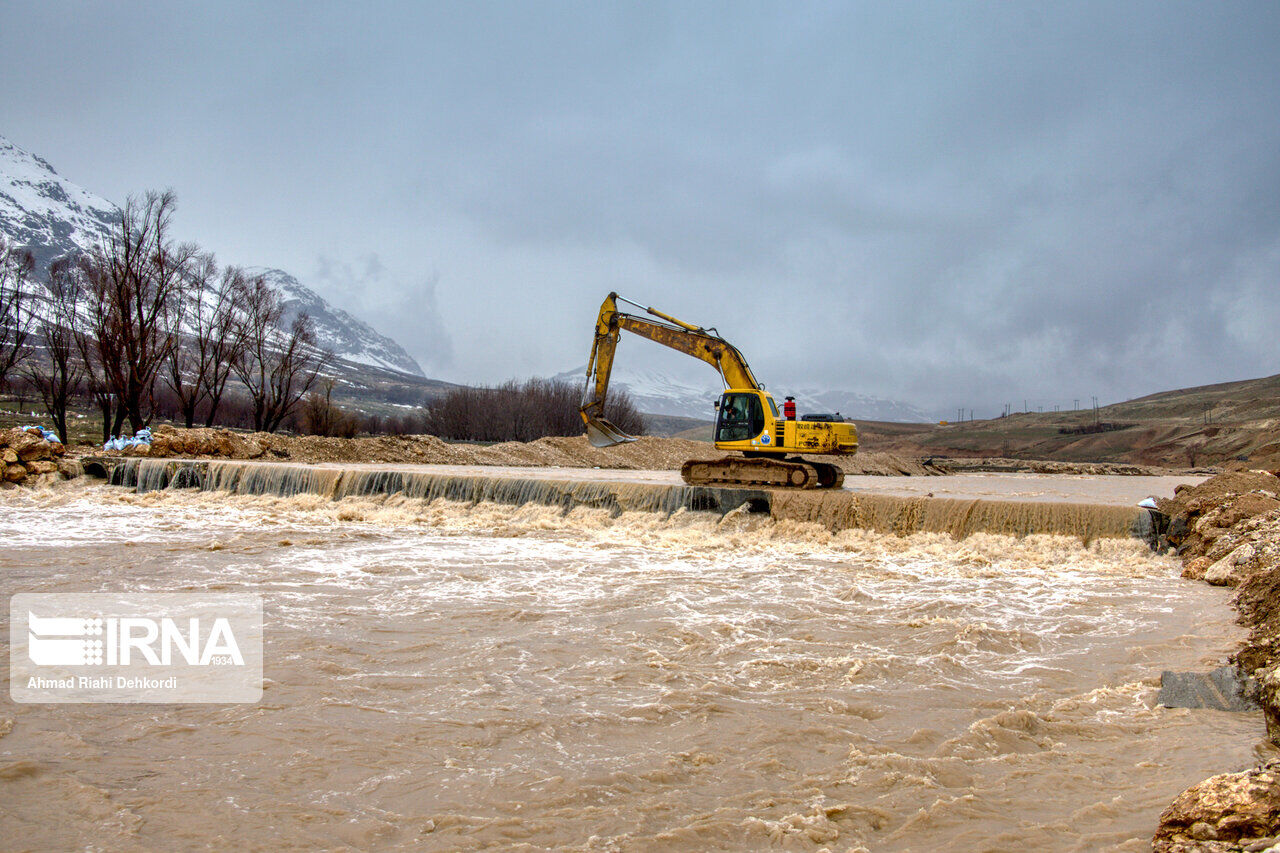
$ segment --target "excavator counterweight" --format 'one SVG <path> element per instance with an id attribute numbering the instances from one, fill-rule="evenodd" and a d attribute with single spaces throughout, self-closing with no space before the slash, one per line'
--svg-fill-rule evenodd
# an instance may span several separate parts
<path id="1" fill-rule="evenodd" d="M 635 440 L 605 418 L 605 403 L 618 340 L 624 330 L 707 362 L 718 370 L 726 390 L 716 404 L 715 447 L 743 454 L 714 460 L 690 460 L 681 469 L 685 482 L 696 485 L 762 486 L 778 488 L 841 488 L 844 472 L 833 463 L 808 460 L 790 454 L 831 455 L 852 455 L 858 446 L 856 427 L 840 419 L 796 421 L 791 406 L 786 417 L 780 415 L 774 400 L 757 381 L 742 353 L 714 330 L 700 327 L 610 293 L 601 305 L 587 369 L 586 387 L 580 412 L 591 445 L 602 448 Z M 617 310 L 619 300 L 634 306 L 657 320 Z"/>

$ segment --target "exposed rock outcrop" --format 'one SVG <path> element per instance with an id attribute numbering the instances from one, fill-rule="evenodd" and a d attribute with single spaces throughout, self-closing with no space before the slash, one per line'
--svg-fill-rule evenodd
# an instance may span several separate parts
<path id="1" fill-rule="evenodd" d="M 1213 776 L 1184 791 L 1162 814 L 1152 849 L 1160 853 L 1195 850 L 1264 850 L 1276 843 L 1275 831 L 1280 822 L 1280 771 L 1269 768 Z"/>
<path id="2" fill-rule="evenodd" d="M 39 432 L 18 428 L 0 431 L 0 482 L 11 485 L 28 485 L 45 484 L 76 476 L 80 473 L 78 464 L 73 461 L 64 459 L 65 449 L 60 442 L 46 440 Z"/>
<path id="3" fill-rule="evenodd" d="M 1179 486 L 1175 492 L 1175 498 L 1158 501 L 1159 510 L 1170 518 L 1167 534 L 1168 541 L 1186 561 L 1205 556 L 1212 558 L 1208 564 L 1198 563 L 1194 567 L 1188 562 L 1188 568 L 1193 576 L 1203 567 L 1207 576 L 1208 568 L 1240 544 L 1238 527 L 1242 522 L 1280 510 L 1280 478 L 1264 470 L 1221 474 L 1195 486 Z M 1218 541 L 1227 534 L 1231 534 L 1221 545 Z M 1218 576 L 1226 579 L 1222 568 Z"/>

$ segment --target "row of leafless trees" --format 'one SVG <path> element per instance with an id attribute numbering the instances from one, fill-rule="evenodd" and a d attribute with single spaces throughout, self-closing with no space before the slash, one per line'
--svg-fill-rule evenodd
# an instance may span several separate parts
<path id="1" fill-rule="evenodd" d="M 496 387 L 483 388 L 461 387 L 453 390 L 429 404 L 424 415 L 426 432 L 448 439 L 479 441 L 528 441 L 545 436 L 581 435 L 584 427 L 579 415 L 581 388 L 566 382 L 531 378 L 523 382 L 509 381 Z M 639 436 L 644 430 L 644 420 L 624 391 L 616 388 L 610 395 L 607 411 L 608 418 L 624 432 Z"/>
<path id="2" fill-rule="evenodd" d="M 308 395 L 292 425 L 299 433 L 349 437 L 359 434 L 431 434 L 451 440 L 493 442 L 514 440 L 529 441 L 545 436 L 581 435 L 583 427 L 578 411 L 580 390 L 569 383 L 539 379 L 531 379 L 523 382 L 509 381 L 497 387 L 460 387 L 400 414 L 380 415 L 347 411 L 334 404 L 331 398 L 332 383 Z M 626 432 L 636 435 L 644 434 L 644 420 L 625 391 L 617 389 L 611 394 L 608 409 L 610 419 Z"/>
<path id="3" fill-rule="evenodd" d="M 67 408 L 74 395 L 85 394 L 101 412 L 104 440 L 121 431 L 126 420 L 135 433 L 156 415 L 158 392 L 163 388 L 176 400 L 181 418 L 190 428 L 201 414 L 206 425 L 215 424 L 233 375 L 248 401 L 254 430 L 275 431 L 284 425 L 330 363 L 332 355 L 317 348 L 313 321 L 303 312 L 282 329 L 284 309 L 279 293 L 261 277 L 250 277 L 237 267 L 220 267 L 212 256 L 190 243 L 175 243 L 169 231 L 176 198 L 170 191 L 129 200 L 113 230 L 92 252 L 56 260 L 49 269 L 48 299 L 38 298 L 31 280 L 34 265 L 30 254 L 0 244 L 0 384 L 19 368 L 37 390 L 60 436 L 66 441 Z"/>

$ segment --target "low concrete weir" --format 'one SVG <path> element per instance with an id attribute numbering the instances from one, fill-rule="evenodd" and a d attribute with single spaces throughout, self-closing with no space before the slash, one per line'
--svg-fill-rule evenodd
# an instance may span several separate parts
<path id="1" fill-rule="evenodd" d="M 441 498 L 471 503 L 488 502 L 516 505 L 531 503 L 563 507 L 588 506 L 618 512 L 633 511 L 671 513 L 681 509 L 725 513 L 744 507 L 747 512 L 768 512 L 776 519 L 820 524 L 831 530 L 858 528 L 907 536 L 916 532 L 944 532 L 958 539 L 979 532 L 1013 535 L 1054 534 L 1077 536 L 1086 543 L 1099 538 L 1155 538 L 1151 514 L 1136 507 L 1059 502 L 888 496 L 845 491 L 795 491 L 700 487 L 654 483 L 521 476 L 517 473 L 488 475 L 433 472 L 429 467 L 407 470 L 364 465 L 344 467 L 244 461 L 104 458 L 86 465 L 86 471 L 140 492 L 186 488 L 283 497 L 309 493 L 336 500 L 346 497 L 400 494 L 425 501 Z"/>
<path id="2" fill-rule="evenodd" d="M 476 503 L 484 501 L 515 505 L 530 503 L 564 507 L 585 506 L 620 512 L 637 511 L 671 513 L 681 509 L 726 513 L 745 505 L 749 512 L 769 512 L 770 494 L 761 490 L 659 485 L 655 484 L 489 476 L 462 476 L 421 471 L 387 470 L 229 461 L 185 460 L 157 460 L 130 458 L 109 461 L 105 467 L 109 482 L 144 492 L 176 488 L 189 488 L 253 495 L 291 496 L 299 494 L 315 494 L 335 500 L 348 497 L 400 494 L 425 501 L 439 499 Z"/>
<path id="3" fill-rule="evenodd" d="M 961 539 L 978 532 L 1020 536 L 1035 534 L 1053 534 L 1077 536 L 1086 544 L 1096 539 L 1136 537 L 1154 544 L 1155 532 L 1152 517 L 1147 510 L 1131 507 L 1078 503 L 890 496 L 852 493 L 847 491 L 774 492 L 770 510 L 774 518 L 818 523 L 832 530 L 859 528 L 905 536 L 917 532 L 940 532 Z"/>

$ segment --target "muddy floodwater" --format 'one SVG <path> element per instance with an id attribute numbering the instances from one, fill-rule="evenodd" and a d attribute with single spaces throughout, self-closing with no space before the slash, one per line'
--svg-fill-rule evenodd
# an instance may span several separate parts
<path id="1" fill-rule="evenodd" d="M 191 492 L 130 493 L 115 487 L 78 485 L 56 492 L 0 493 L 0 576 L 6 596 L 19 592 L 252 591 L 265 598 L 265 692 L 253 705 L 0 705 L 0 837 L 5 848 L 392 848 L 442 850 L 1145 850 L 1160 810 L 1182 789 L 1212 773 L 1249 766 L 1263 732 L 1260 715 L 1156 708 L 1159 672 L 1216 666 L 1239 637 L 1225 591 L 1178 579 L 1178 566 L 1134 541 L 1067 538 L 867 534 L 744 515 L 626 513 L 383 499 L 266 498 Z"/>

